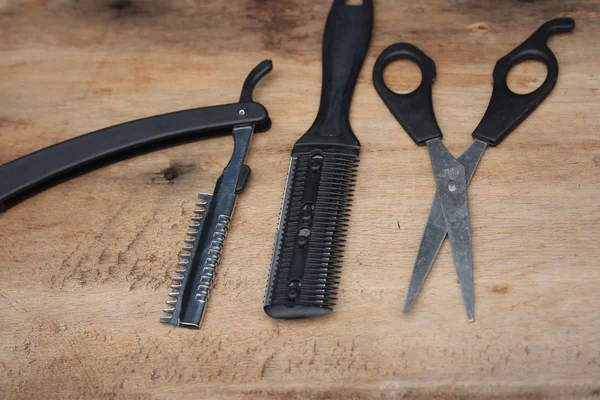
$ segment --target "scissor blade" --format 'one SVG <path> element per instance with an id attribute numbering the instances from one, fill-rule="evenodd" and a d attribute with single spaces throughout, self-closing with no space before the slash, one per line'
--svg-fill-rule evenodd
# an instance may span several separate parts
<path id="1" fill-rule="evenodd" d="M 451 245 L 456 269 L 469 322 L 474 319 L 473 271 L 470 220 L 468 205 L 466 173 L 464 166 L 452 156 L 439 139 L 428 141 L 428 147 L 436 184 L 437 194 L 442 210 Z"/>
<path id="2" fill-rule="evenodd" d="M 436 195 L 434 198 L 431 209 L 423 235 L 415 262 L 403 310 L 403 314 L 408 314 L 418 294 L 442 244 L 447 232 L 446 226 L 440 201 Z"/>
<path id="3" fill-rule="evenodd" d="M 459 163 L 463 165 L 465 169 L 466 181 L 468 186 L 480 161 L 483 154 L 487 147 L 487 143 L 478 140 L 474 140 L 474 141 L 464 153 L 457 159 Z"/>
<path id="4" fill-rule="evenodd" d="M 436 191 L 421 242 L 413 270 L 404 306 L 403 313 L 408 314 L 418 294 L 444 240 L 447 232 L 445 219 L 444 220 L 442 207 Z M 468 185 L 487 146 L 487 144 L 476 139 L 471 146 L 458 158 L 458 162 L 464 166 Z"/>

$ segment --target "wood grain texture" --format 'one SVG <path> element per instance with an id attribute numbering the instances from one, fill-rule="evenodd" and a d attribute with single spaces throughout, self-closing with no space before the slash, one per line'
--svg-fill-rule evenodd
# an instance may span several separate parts
<path id="1" fill-rule="evenodd" d="M 263 314 L 262 303 L 291 146 L 312 123 L 319 100 L 321 36 L 331 1 L 55 0 L 0 0 L 0 164 L 51 144 L 116 123 L 165 112 L 235 101 L 247 72 L 262 59 L 273 58 L 275 71 L 258 86 L 255 98 L 267 107 L 274 121 L 271 131 L 255 136 L 247 162 L 254 171 L 236 211 L 204 324 L 199 332 L 158 324 L 169 281 L 198 192 L 211 191 L 231 152 L 232 138 L 222 137 L 176 147 L 115 164 L 51 188 L 0 216 L 0 398 L 17 398 L 331 398 L 600 398 L 600 135 L 600 75 L 600 3 L 593 1 L 380 0 L 376 2 L 374 38 L 356 89 L 350 118 L 363 147 L 339 304 L 330 316 L 309 321 L 276 321 Z M 467 324 L 448 242 L 444 246 L 410 316 L 402 316 L 401 308 L 434 189 L 427 152 L 413 144 L 376 95 L 370 77 L 376 56 L 388 45 L 402 40 L 416 44 L 437 62 L 438 78 L 434 88 L 435 110 L 449 150 L 458 155 L 471 143 L 470 133 L 484 113 L 491 91 L 491 71 L 496 60 L 519 44 L 545 20 L 568 15 L 577 20 L 576 32 L 550 39 L 562 69 L 554 92 L 502 145 L 487 151 L 470 188 L 475 272 L 476 322 Z M 517 86 L 530 87 L 540 80 L 523 70 L 512 77 Z M 401 79 L 400 71 L 389 74 L 390 80 Z"/>

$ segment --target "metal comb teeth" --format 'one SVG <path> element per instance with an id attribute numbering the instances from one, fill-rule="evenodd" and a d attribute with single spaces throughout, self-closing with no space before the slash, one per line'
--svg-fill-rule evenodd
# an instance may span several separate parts
<path id="1" fill-rule="evenodd" d="M 193 265 L 197 263 L 201 255 L 197 253 L 203 230 L 205 231 L 207 215 L 212 199 L 212 195 L 208 194 L 198 194 L 199 201 L 196 204 L 196 209 L 187 233 L 188 238 L 183 241 L 186 243 L 179 255 L 179 260 L 177 263 L 176 275 L 172 279 L 173 281 L 170 287 L 173 290 L 167 295 L 171 298 L 165 302 L 169 307 L 162 310 L 170 316 L 159 319 L 161 322 L 176 325 L 180 325 L 179 318 L 182 310 L 183 300 L 187 291 L 193 289 L 190 287 L 190 275 L 192 275 Z"/>
<path id="2" fill-rule="evenodd" d="M 358 157 L 330 152 L 298 154 L 291 160 L 273 256 L 270 275 L 265 297 L 265 311 L 271 316 L 277 318 L 298 318 L 328 313 L 335 304 L 340 277 L 347 231 L 358 163 Z M 309 191 L 314 192 L 312 202 L 307 195 Z M 318 179 L 314 174 L 318 166 Z"/>

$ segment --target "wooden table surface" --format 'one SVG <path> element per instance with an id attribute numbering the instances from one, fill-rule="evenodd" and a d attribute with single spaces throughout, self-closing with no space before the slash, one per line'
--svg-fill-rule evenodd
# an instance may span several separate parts
<path id="1" fill-rule="evenodd" d="M 310 125 L 317 111 L 320 89 L 322 32 L 331 1 L 55 0 L 0 0 L 0 163 L 99 128 L 150 115 L 237 101 L 245 74 L 262 59 L 273 58 L 275 71 L 258 86 L 255 98 L 270 110 L 273 129 L 254 138 L 248 160 L 254 174 L 239 200 L 202 330 L 173 328 L 158 322 L 197 193 L 210 191 L 231 153 L 232 138 L 225 136 L 171 148 L 111 165 L 47 190 L 0 215 L 0 398 L 334 398 L 600 398 L 600 99 L 600 3 L 591 1 L 478 1 L 474 0 L 376 1 L 373 39 L 353 99 L 351 123 L 363 146 L 338 306 L 332 314 L 315 320 L 283 321 L 269 319 L 261 309 L 291 146 Z M 574 33 L 552 37 L 549 44 L 560 62 L 560 75 L 553 93 L 502 145 L 487 151 L 469 189 L 475 274 L 476 321 L 468 324 L 447 240 L 409 317 L 401 315 L 403 301 L 435 187 L 426 150 L 414 145 L 385 107 L 372 86 L 371 73 L 376 56 L 390 44 L 401 41 L 415 43 L 437 62 L 438 75 L 433 94 L 437 117 L 449 149 L 458 156 L 472 141 L 470 134 L 488 106 L 494 62 L 522 42 L 543 22 L 564 15 L 577 19 Z M 525 64 L 511 73 L 511 85 L 522 92 L 537 86 L 544 77 L 535 64 Z M 419 77 L 414 68 L 398 64 L 386 77 L 396 89 Z"/>

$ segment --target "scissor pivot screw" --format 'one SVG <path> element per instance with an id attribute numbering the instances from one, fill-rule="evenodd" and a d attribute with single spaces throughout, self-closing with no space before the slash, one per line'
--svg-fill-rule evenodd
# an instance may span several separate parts
<path id="1" fill-rule="evenodd" d="M 448 187 L 448 189 L 450 192 L 454 192 L 456 189 L 456 185 L 452 184 L 451 183 Z"/>

